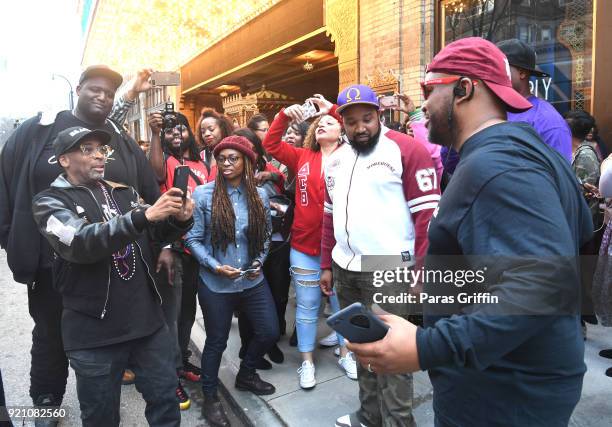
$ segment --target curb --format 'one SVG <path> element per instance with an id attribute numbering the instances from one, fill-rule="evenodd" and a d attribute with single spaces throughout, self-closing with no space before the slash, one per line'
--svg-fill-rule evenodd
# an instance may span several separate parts
<path id="1" fill-rule="evenodd" d="M 246 426 L 253 427 L 263 426 L 268 427 L 286 427 L 288 426 L 282 419 L 264 400 L 249 392 L 244 392 L 234 389 L 234 382 L 238 371 L 237 367 L 231 362 L 231 358 L 224 351 L 221 361 L 219 372 L 219 390 L 231 405 L 234 412 Z M 201 359 L 201 352 L 204 346 L 205 338 L 204 331 L 196 318 L 191 336 L 192 348 Z"/>

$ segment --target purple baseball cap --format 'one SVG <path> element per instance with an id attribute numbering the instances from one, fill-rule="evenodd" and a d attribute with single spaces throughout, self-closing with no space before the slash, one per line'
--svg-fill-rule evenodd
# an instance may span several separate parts
<path id="1" fill-rule="evenodd" d="M 377 109 L 380 108 L 377 95 L 369 86 L 359 84 L 355 85 L 352 85 L 344 89 L 338 96 L 337 103 L 338 107 L 336 111 L 340 113 L 346 108 L 352 105 L 361 104 L 371 105 Z"/>

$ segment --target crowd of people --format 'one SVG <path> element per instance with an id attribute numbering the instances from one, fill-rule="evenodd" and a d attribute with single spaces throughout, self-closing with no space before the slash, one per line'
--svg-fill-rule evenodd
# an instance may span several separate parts
<path id="1" fill-rule="evenodd" d="M 369 308 L 382 292 L 381 318 L 390 328 L 384 339 L 370 343 L 349 342 L 334 331 L 319 344 L 337 347 L 339 369 L 359 384 L 358 409 L 335 420 L 336 427 L 414 426 L 412 372 L 427 369 L 433 385 L 436 426 L 566 425 L 581 395 L 587 322 L 612 326 L 611 219 L 606 213 L 605 199 L 612 197 L 612 166 L 593 117 L 581 110 L 560 115 L 551 104 L 530 94 L 529 78 L 545 74 L 537 69 L 533 48 L 517 39 L 495 44 L 473 36 L 449 44 L 432 59 L 421 83 L 424 101 L 419 108 L 406 94 L 396 94 L 396 109 L 405 121 L 385 125 L 378 94 L 365 84 L 350 85 L 333 100 L 316 93 L 307 99 L 318 112 L 309 118 L 300 104 L 285 107 L 273 117 L 257 114 L 241 129 L 222 113 L 205 107 L 192 124 L 181 112 L 149 114 L 150 141 L 134 141 L 122 126 L 139 93 L 151 89 L 150 70 L 140 70 L 123 95 L 114 99 L 123 77 L 105 65 L 88 67 L 80 76 L 76 109 L 30 118 L 15 131 L 0 154 L 0 242 L 16 282 L 27 284 L 29 312 L 33 320 L 30 394 L 35 407 L 60 407 L 65 392 L 69 364 L 75 372 L 83 426 L 119 425 L 121 384 L 134 382 L 146 402 L 145 419 L 153 426 L 178 425 L 191 400 L 182 382 L 200 382 L 204 398 L 201 412 L 211 426 L 231 425 L 218 394 L 220 364 L 229 339 L 233 316 L 237 316 L 241 343 L 235 389 L 262 395 L 274 394 L 277 388 L 258 374 L 286 359 L 277 342 L 289 334 L 302 359 L 295 379 L 304 390 L 316 387 L 317 328 L 322 304 L 326 300 L 334 313 L 358 301 Z M 487 281 L 478 289 L 498 298 L 502 303 L 438 304 L 420 296 L 452 297 L 441 282 L 388 280 L 382 287 L 374 286 L 376 271 L 396 268 L 487 271 Z M 190 362 L 189 342 L 199 303 L 207 332 L 200 365 Z M 287 319 L 290 286 L 295 290 L 295 319 Z M 185 188 L 174 186 L 180 173 L 188 174 Z M 36 425 L 57 425 L 57 419 L 36 419 Z M 425 304 L 401 302 L 408 294 Z M 612 358 L 612 349 L 603 349 L 600 356 Z"/>

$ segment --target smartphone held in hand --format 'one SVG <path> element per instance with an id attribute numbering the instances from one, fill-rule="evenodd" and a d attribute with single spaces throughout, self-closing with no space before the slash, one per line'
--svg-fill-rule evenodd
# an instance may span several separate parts
<path id="1" fill-rule="evenodd" d="M 180 86 L 180 72 L 153 72 L 150 78 L 152 86 Z"/>
<path id="2" fill-rule="evenodd" d="M 306 101 L 302 106 L 301 104 L 302 117 L 303 121 L 305 121 L 317 115 L 318 111 L 316 107 L 312 102 L 308 101 Z"/>
<path id="3" fill-rule="evenodd" d="M 183 192 L 183 199 L 185 199 L 187 194 L 188 188 L 188 180 L 190 173 L 189 166 L 182 165 L 175 168 L 173 183 L 173 187 L 181 189 Z"/>
<path id="4" fill-rule="evenodd" d="M 328 318 L 327 323 L 330 327 L 352 342 L 357 343 L 365 343 L 378 341 L 384 338 L 389 328 L 390 327 L 381 320 L 361 303 L 357 302 L 346 307 Z"/>
<path id="5" fill-rule="evenodd" d="M 386 96 L 382 96 L 379 100 L 379 104 L 381 108 L 389 109 L 392 108 L 399 108 L 400 104 L 400 102 L 399 98 L 395 95 L 390 95 Z"/>

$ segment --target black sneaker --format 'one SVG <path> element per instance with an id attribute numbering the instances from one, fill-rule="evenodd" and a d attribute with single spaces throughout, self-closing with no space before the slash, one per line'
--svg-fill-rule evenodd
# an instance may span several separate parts
<path id="1" fill-rule="evenodd" d="M 274 386 L 267 382 L 262 380 L 257 373 L 247 373 L 243 371 L 239 371 L 238 375 L 236 377 L 235 386 L 238 390 L 249 391 L 257 395 L 267 395 L 274 394 L 276 390 Z"/>
<path id="2" fill-rule="evenodd" d="M 42 408 L 59 407 L 61 404 L 61 400 L 56 399 L 53 394 L 45 394 L 38 396 L 34 403 L 36 408 Z M 59 419 L 55 418 L 35 418 L 34 425 L 36 427 L 57 427 L 59 424 Z"/>
<path id="3" fill-rule="evenodd" d="M 604 349 L 599 352 L 599 356 L 610 359 L 612 359 L 612 349 Z"/>
<path id="4" fill-rule="evenodd" d="M 263 358 L 258 359 L 255 364 L 255 368 L 258 370 L 270 370 L 272 369 L 272 365 L 269 361 L 262 357 Z"/>
<path id="5" fill-rule="evenodd" d="M 272 364 L 263 357 L 262 357 L 256 361 L 255 368 L 259 370 L 268 370 L 272 369 Z M 243 360 L 246 353 L 246 347 L 241 347 L 239 351 L 239 358 Z"/>
<path id="6" fill-rule="evenodd" d="M 176 394 L 179 401 L 179 404 L 180 410 L 186 410 L 190 408 L 191 402 L 189 396 L 187 392 L 183 387 L 180 380 L 176 389 Z"/>
<path id="7" fill-rule="evenodd" d="M 269 359 L 275 363 L 280 364 L 284 362 L 284 354 L 276 344 L 272 346 L 272 348 L 267 352 Z"/>

